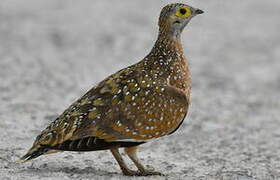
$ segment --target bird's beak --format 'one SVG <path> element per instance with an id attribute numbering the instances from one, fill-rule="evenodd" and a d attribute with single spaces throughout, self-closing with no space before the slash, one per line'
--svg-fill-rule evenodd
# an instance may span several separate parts
<path id="1" fill-rule="evenodd" d="M 202 14 L 204 13 L 204 11 L 200 9 L 196 9 L 195 11 L 195 15 Z"/>

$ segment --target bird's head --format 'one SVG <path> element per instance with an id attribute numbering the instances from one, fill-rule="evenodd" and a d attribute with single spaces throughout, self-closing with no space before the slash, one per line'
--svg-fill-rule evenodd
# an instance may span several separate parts
<path id="1" fill-rule="evenodd" d="M 203 12 L 202 10 L 195 8 L 192 7 L 185 4 L 177 3 L 173 3 L 175 4 L 170 4 L 164 7 L 160 13 L 159 24 L 160 33 L 164 33 L 165 36 L 169 36 L 173 39 L 179 39 L 180 35 L 184 28 L 190 21 L 193 17 L 199 14 L 202 14 Z"/>

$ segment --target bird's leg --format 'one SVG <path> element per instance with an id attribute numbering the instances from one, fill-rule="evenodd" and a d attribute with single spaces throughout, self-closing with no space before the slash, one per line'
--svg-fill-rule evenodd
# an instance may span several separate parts
<path id="1" fill-rule="evenodd" d="M 126 146 L 125 151 L 129 157 L 134 163 L 140 172 L 139 171 L 139 176 L 143 176 L 158 175 L 164 175 L 159 172 L 157 172 L 150 170 L 146 169 L 140 162 L 140 161 L 137 156 L 137 147 L 139 146 L 134 146 L 132 147 L 127 147 Z"/>
<path id="2" fill-rule="evenodd" d="M 125 162 L 120 153 L 118 148 L 114 148 L 110 149 L 114 157 L 118 163 L 124 175 L 129 176 L 139 176 L 139 172 L 137 171 L 130 170 L 127 166 Z"/>

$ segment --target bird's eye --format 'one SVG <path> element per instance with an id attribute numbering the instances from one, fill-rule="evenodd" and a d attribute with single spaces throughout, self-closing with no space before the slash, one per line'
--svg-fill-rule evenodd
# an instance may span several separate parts
<path id="1" fill-rule="evenodd" d="M 178 17 L 180 17 L 185 18 L 190 16 L 192 12 L 191 11 L 189 8 L 182 8 L 178 9 L 175 15 Z"/>
<path id="2" fill-rule="evenodd" d="M 186 9 L 182 9 L 184 8 L 180 9 L 180 13 L 183 15 L 187 12 Z"/>

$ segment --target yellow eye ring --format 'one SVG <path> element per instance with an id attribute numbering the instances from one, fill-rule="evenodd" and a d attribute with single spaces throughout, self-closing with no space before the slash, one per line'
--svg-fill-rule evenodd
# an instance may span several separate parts
<path id="1" fill-rule="evenodd" d="M 175 15 L 178 17 L 180 17 L 184 18 L 189 17 L 192 13 L 190 9 L 188 8 L 181 8 L 177 10 Z"/>

